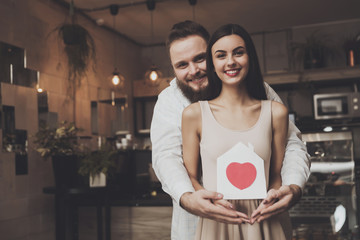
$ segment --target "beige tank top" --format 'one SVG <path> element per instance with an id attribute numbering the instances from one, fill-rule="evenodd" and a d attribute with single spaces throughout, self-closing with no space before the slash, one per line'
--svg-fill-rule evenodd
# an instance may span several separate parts
<path id="1" fill-rule="evenodd" d="M 261 109 L 259 117 L 256 123 L 250 128 L 246 130 L 232 130 L 225 127 L 218 123 L 213 114 L 209 105 L 208 101 L 199 101 L 202 115 L 202 137 L 200 143 L 200 150 L 202 166 L 203 184 L 207 190 L 216 191 L 217 180 L 216 173 L 216 162 L 217 158 L 227 151 L 240 141 L 247 146 L 249 142 L 254 146 L 254 150 L 264 161 L 264 165 L 266 181 L 268 186 L 269 172 L 271 152 L 272 133 L 271 112 L 271 100 L 261 100 Z"/>

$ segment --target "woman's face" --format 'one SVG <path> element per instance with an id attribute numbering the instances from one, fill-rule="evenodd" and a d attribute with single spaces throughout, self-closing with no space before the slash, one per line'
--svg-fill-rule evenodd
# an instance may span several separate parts
<path id="1" fill-rule="evenodd" d="M 235 84 L 237 85 L 241 83 L 245 78 L 248 72 L 249 68 L 249 58 L 247 53 L 245 44 L 244 40 L 239 36 L 234 34 L 232 35 L 224 36 L 215 42 L 211 49 L 212 57 L 215 71 L 218 76 L 221 80 L 223 84 L 227 84 L 231 85 Z"/>

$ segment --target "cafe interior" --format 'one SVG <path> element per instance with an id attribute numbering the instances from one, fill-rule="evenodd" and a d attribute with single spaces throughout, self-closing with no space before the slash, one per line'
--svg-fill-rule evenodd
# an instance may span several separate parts
<path id="1" fill-rule="evenodd" d="M 171 198 L 163 190 L 152 168 L 150 130 L 153 110 L 159 93 L 168 86 L 174 75 L 165 44 L 166 37 L 173 24 L 186 20 L 194 20 L 208 29 L 210 33 L 225 23 L 239 23 L 250 33 L 255 45 L 264 79 L 278 94 L 289 111 L 289 118 L 300 130 L 311 160 L 310 177 L 303 190 L 301 200 L 289 210 L 294 240 L 360 239 L 359 219 L 360 195 L 360 49 L 360 1 L 306 0 L 302 1 L 180 0 L 1 0 L 0 8 L 0 240 L 59 240 L 126 239 L 130 240 L 153 239 L 170 239 L 172 208 Z"/>

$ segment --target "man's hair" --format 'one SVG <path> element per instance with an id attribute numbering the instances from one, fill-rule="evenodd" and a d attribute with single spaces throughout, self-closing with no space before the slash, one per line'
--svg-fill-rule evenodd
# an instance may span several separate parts
<path id="1" fill-rule="evenodd" d="M 201 25 L 195 22 L 188 20 L 174 24 L 166 40 L 166 47 L 169 53 L 170 45 L 175 41 L 193 35 L 197 35 L 203 38 L 206 42 L 207 43 L 210 37 L 210 36 L 207 30 Z"/>
<path id="2" fill-rule="evenodd" d="M 216 97 L 220 94 L 222 87 L 222 82 L 217 75 L 214 68 L 211 50 L 214 44 L 221 38 L 231 35 L 238 35 L 244 40 L 246 49 L 249 59 L 249 68 L 245 81 L 246 88 L 250 96 L 251 97 L 256 99 L 263 100 L 267 99 L 266 90 L 265 90 L 263 78 L 261 72 L 257 55 L 255 47 L 250 35 L 244 28 L 237 24 L 226 24 L 217 29 L 213 34 L 208 42 L 206 59 L 208 80 L 209 82 L 208 88 L 209 92 L 208 99 L 212 99 Z"/>

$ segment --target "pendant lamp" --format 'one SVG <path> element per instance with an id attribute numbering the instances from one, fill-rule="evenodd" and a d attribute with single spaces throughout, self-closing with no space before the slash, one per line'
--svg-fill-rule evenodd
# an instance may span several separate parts
<path id="1" fill-rule="evenodd" d="M 195 14 L 195 5 L 197 4 L 197 0 L 189 0 L 189 4 L 191 5 L 193 9 L 192 8 L 193 12 L 193 21 L 196 21 Z"/>
<path id="2" fill-rule="evenodd" d="M 154 64 L 152 62 L 152 64 L 148 71 L 146 71 L 145 76 L 145 82 L 150 86 L 155 86 L 159 85 L 160 81 L 161 76 L 162 78 L 162 73 L 158 67 Z M 153 10 L 155 9 L 155 5 L 156 5 L 154 0 L 147 0 L 147 7 L 150 12 L 151 21 L 150 22 L 150 27 L 151 43 L 149 44 L 153 44 Z M 151 47 L 151 62 L 153 59 L 153 47 Z"/>
<path id="3" fill-rule="evenodd" d="M 112 84 L 116 87 L 121 88 L 124 86 L 125 79 L 120 73 L 117 68 L 117 52 L 116 35 L 114 38 L 114 54 L 115 52 L 114 61 L 114 70 L 111 76 L 111 80 Z M 113 17 L 113 28 L 115 32 L 116 14 L 117 15 L 118 13 L 118 5 L 112 4 L 114 5 L 110 5 L 110 12 Z"/>

